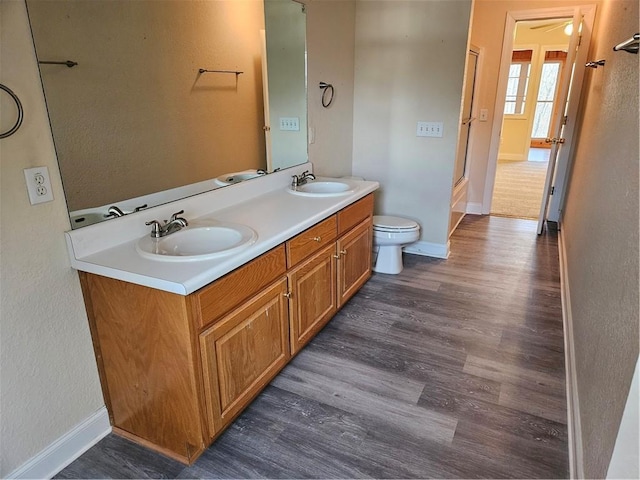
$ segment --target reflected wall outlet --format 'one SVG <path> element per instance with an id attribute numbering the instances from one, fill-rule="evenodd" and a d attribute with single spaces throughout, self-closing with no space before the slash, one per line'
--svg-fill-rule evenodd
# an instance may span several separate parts
<path id="1" fill-rule="evenodd" d="M 42 167 L 37 167 L 24 170 L 25 178 L 29 197 L 31 205 L 48 202 L 53 200 L 52 190 L 50 180 L 48 169 L 45 165 Z"/>
<path id="2" fill-rule="evenodd" d="M 417 127 L 416 136 L 423 137 L 443 137 L 443 122 L 417 122 Z"/>
<path id="3" fill-rule="evenodd" d="M 280 117 L 280 130 L 285 131 L 300 131 L 299 122 L 299 117 Z"/>

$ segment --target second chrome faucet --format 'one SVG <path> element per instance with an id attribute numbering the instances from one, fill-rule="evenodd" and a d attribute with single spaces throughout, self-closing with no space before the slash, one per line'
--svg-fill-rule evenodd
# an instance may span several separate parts
<path id="1" fill-rule="evenodd" d="M 295 189 L 296 187 L 301 186 L 307 183 L 308 180 L 315 180 L 316 176 L 311 173 L 307 172 L 309 171 L 305 171 L 298 175 L 294 175 L 292 176 L 292 180 L 291 187 Z"/>
<path id="2" fill-rule="evenodd" d="M 155 219 L 149 222 L 145 222 L 145 225 L 153 227 L 150 234 L 151 238 L 160 238 L 180 230 L 183 228 L 188 226 L 188 222 L 185 218 L 178 216 L 183 214 L 184 210 L 174 213 L 168 221 L 166 219 L 163 225 Z"/>

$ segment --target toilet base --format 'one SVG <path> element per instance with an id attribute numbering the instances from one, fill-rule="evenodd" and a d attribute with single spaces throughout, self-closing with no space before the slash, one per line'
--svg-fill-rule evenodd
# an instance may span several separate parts
<path id="1" fill-rule="evenodd" d="M 403 270 L 402 249 L 401 245 L 395 245 L 383 246 L 378 246 L 378 250 L 375 263 L 373 269 L 374 272 L 388 274 L 398 274 Z"/>

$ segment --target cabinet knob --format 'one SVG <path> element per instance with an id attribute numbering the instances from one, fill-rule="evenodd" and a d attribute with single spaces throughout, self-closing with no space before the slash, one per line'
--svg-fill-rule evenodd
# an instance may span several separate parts
<path id="1" fill-rule="evenodd" d="M 282 295 L 288 299 L 290 299 L 292 296 L 291 292 L 287 292 Z"/>
<path id="2" fill-rule="evenodd" d="M 334 259 L 335 258 L 336 259 L 340 259 L 340 255 L 339 254 L 335 255 L 336 254 L 332 255 Z"/>
<path id="3" fill-rule="evenodd" d="M 345 257 L 347 255 L 347 251 L 346 250 L 342 250 L 338 253 L 340 253 L 340 255 L 344 255 Z"/>
<path id="4" fill-rule="evenodd" d="M 320 241 L 321 243 L 321 237 L 319 236 L 315 236 L 317 237 L 313 237 L 313 239 L 314 241 L 319 243 Z"/>

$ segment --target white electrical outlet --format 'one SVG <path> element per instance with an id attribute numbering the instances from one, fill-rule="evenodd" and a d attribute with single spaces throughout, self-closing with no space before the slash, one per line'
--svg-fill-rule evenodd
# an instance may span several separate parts
<path id="1" fill-rule="evenodd" d="M 480 109 L 480 114 L 479 121 L 484 122 L 486 122 L 488 119 L 488 109 Z"/>
<path id="2" fill-rule="evenodd" d="M 48 169 L 45 165 L 42 167 L 37 167 L 24 170 L 24 173 L 29 197 L 31 205 L 48 202 L 53 200 L 53 196 Z"/>
<path id="3" fill-rule="evenodd" d="M 299 117 L 280 117 L 280 131 L 300 131 L 299 122 Z"/>
<path id="4" fill-rule="evenodd" d="M 417 122 L 417 127 L 416 136 L 423 137 L 443 137 L 443 122 Z"/>

